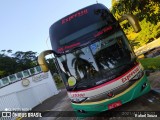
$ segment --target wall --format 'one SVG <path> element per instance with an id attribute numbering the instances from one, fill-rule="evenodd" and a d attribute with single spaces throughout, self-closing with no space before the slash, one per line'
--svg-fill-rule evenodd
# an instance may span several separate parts
<path id="1" fill-rule="evenodd" d="M 25 111 L 27 111 L 31 109 L 37 105 L 41 103 L 48 98 L 56 94 L 58 94 L 58 91 L 55 83 L 52 77 L 50 72 L 44 73 L 43 72 L 36 75 L 26 78 L 29 83 L 30 84 L 24 83 L 29 86 L 24 86 L 22 85 L 22 81 L 24 81 L 24 79 L 21 80 L 11 84 L 2 88 L 0 88 L 0 111 L 8 110 L 9 111 L 21 109 Z"/>

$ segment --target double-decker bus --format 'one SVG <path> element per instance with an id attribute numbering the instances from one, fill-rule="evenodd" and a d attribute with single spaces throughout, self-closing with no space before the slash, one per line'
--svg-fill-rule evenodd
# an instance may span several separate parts
<path id="1" fill-rule="evenodd" d="M 45 61 L 45 56 L 52 53 L 54 54 L 55 58 L 54 60 L 60 75 L 61 75 L 73 108 L 80 115 L 89 115 L 112 109 L 132 100 L 146 93 L 150 90 L 150 86 L 145 74 L 141 65 L 137 60 L 135 54 L 130 46 L 127 38 L 119 24 L 122 20 L 128 20 L 136 32 L 139 32 L 141 29 L 136 18 L 132 15 L 123 15 L 122 18 L 117 21 L 110 12 L 104 5 L 100 4 L 94 4 L 79 10 L 63 18 L 51 25 L 49 33 L 52 47 L 52 50 L 47 50 L 41 53 L 38 58 L 39 64 L 41 65 L 43 72 L 48 71 L 47 65 Z"/>

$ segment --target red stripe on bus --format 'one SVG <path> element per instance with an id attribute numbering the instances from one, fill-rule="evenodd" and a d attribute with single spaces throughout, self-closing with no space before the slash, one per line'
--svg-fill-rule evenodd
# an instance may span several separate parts
<path id="1" fill-rule="evenodd" d="M 138 66 L 139 66 L 139 64 L 137 65 L 124 74 L 123 75 L 116 78 L 110 81 L 98 86 L 84 90 L 74 91 L 71 92 L 67 91 L 70 93 L 80 92 L 84 92 L 94 90 L 102 87 L 112 83 L 116 81 L 121 80 L 121 78 L 122 78 L 129 73 Z"/>

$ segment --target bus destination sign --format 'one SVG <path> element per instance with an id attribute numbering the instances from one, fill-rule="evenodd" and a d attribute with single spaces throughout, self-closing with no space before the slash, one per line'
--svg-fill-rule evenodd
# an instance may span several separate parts
<path id="1" fill-rule="evenodd" d="M 83 10 L 77 12 L 63 19 L 62 19 L 61 23 L 64 24 L 73 20 L 74 19 L 85 15 L 88 14 L 88 10 L 87 9 L 83 9 Z"/>

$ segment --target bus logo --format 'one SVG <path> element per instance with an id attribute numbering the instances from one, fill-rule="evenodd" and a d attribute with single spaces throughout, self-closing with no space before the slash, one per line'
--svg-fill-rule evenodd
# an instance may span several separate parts
<path id="1" fill-rule="evenodd" d="M 86 9 L 79 11 L 73 14 L 66 18 L 62 19 L 61 23 L 64 24 L 71 21 L 76 18 L 79 17 L 83 16 L 87 14 L 88 14 L 88 10 Z"/>
<path id="2" fill-rule="evenodd" d="M 139 66 L 138 67 L 129 73 L 129 74 L 122 78 L 122 82 L 124 83 L 124 82 L 128 81 L 139 72 L 140 69 Z"/>
<path id="3" fill-rule="evenodd" d="M 110 92 L 106 94 L 109 96 L 107 97 L 114 97 L 114 93 Z"/>

